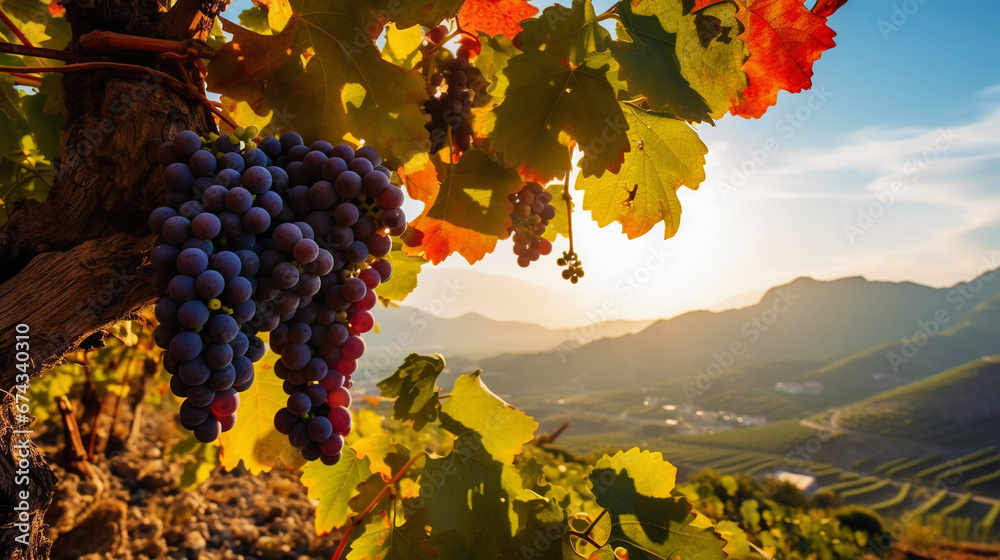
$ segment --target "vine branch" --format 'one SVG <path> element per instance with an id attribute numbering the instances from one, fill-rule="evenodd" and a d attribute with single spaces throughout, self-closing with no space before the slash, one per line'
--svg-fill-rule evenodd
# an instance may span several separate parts
<path id="1" fill-rule="evenodd" d="M 0 73 L 9 73 L 57 72 L 62 73 L 95 69 L 129 71 L 146 72 L 161 79 L 178 92 L 191 95 L 197 99 L 216 116 L 234 128 L 238 125 L 213 105 L 211 101 L 196 88 L 184 83 L 180 80 L 163 72 L 143 66 L 123 63 L 95 61 L 91 62 L 76 63 L 53 67 L 30 67 L 0 66 Z"/>
<path id="2" fill-rule="evenodd" d="M 598 548 L 602 548 L 603 545 L 597 543 L 590 535 L 590 534 L 598 522 L 607 514 L 609 510 L 606 507 L 588 526 L 585 530 L 581 531 L 568 530 L 568 533 L 581 539 Z"/>
<path id="3" fill-rule="evenodd" d="M 53 49 L 31 46 L 19 45 L 7 42 L 0 42 L 0 52 L 12 54 L 72 62 L 88 62 L 92 60 L 89 57 L 76 53 Z"/>
<path id="4" fill-rule="evenodd" d="M 212 58 L 217 54 L 214 50 L 193 40 L 171 40 L 148 37 L 143 37 L 103 31 L 93 31 L 80 36 L 79 42 L 82 49 L 87 52 L 126 51 L 139 51 L 163 54 L 170 54 L 183 56 L 190 55 L 196 58 Z"/>
<path id="5" fill-rule="evenodd" d="M 349 540 L 349 537 L 354 528 L 359 525 L 367 515 L 371 513 L 386 494 L 418 460 L 426 455 L 426 451 L 420 451 L 411 458 L 400 470 L 397 474 L 393 476 L 365 508 L 365 509 L 353 518 L 351 523 L 346 529 L 338 546 L 333 555 L 331 560 L 340 560 L 343 553 Z"/>
<path id="6" fill-rule="evenodd" d="M 568 170 L 565 176 L 564 191 L 562 198 L 566 202 L 567 212 L 567 224 L 569 244 L 569 252 L 574 253 L 573 233 L 572 226 L 572 198 L 569 191 L 570 173 Z"/>
<path id="7" fill-rule="evenodd" d="M 21 32 L 10 18 L 0 9 L 0 21 L 2 21 L 25 47 L 35 47 L 26 36 Z"/>

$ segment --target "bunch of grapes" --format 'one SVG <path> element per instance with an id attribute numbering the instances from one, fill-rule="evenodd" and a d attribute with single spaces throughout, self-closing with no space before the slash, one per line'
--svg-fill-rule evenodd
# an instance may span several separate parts
<path id="1" fill-rule="evenodd" d="M 489 84 L 479 69 L 471 65 L 469 58 L 474 51 L 467 48 L 460 49 L 455 57 L 449 50 L 441 48 L 439 44 L 448 29 L 440 25 L 428 34 L 427 53 L 434 52 L 434 66 L 436 71 L 428 80 L 427 92 L 430 98 L 425 104 L 426 126 L 431 135 L 431 154 L 435 153 L 446 144 L 450 127 L 453 146 L 460 151 L 468 150 L 472 144 L 473 134 L 471 109 L 488 103 L 490 98 L 486 90 Z"/>
<path id="2" fill-rule="evenodd" d="M 181 208 L 195 201 L 205 213 L 218 216 L 221 226 L 211 240 L 238 255 L 240 270 L 251 283 L 248 299 L 252 306 L 236 317 L 238 330 L 245 333 L 270 332 L 270 348 L 281 357 L 274 369 L 288 395 L 287 405 L 274 418 L 275 425 L 308 460 L 320 459 L 327 464 L 336 464 L 350 428 L 351 378 L 366 347 L 360 336 L 374 328 L 375 287 L 391 278 L 392 268 L 386 257 L 392 247 L 391 235 L 399 235 L 406 229 L 402 190 L 390 182 L 391 174 L 372 147 L 353 148 L 319 141 L 306 146 L 299 135 L 291 132 L 254 142 L 257 131 L 252 129 L 208 140 L 205 152 L 218 161 L 218 171 L 191 181 L 189 201 L 180 201 Z M 260 342 L 251 357 L 260 358 L 264 351 Z M 172 163 L 167 166 L 167 182 L 173 181 Z M 169 214 L 172 208 L 155 210 L 154 216 Z M 177 136 L 188 142 L 188 132 Z M 173 299 L 168 285 L 166 299 Z"/>
<path id="3" fill-rule="evenodd" d="M 519 191 L 509 195 L 508 200 L 508 209 L 512 222 L 508 232 L 513 235 L 514 246 L 513 251 L 517 258 L 518 266 L 527 267 L 530 263 L 538 260 L 540 256 L 550 254 L 552 247 L 551 243 L 542 237 L 547 227 L 549 221 L 555 217 L 555 208 L 550 204 L 552 197 L 539 183 L 529 182 Z"/>
<path id="4" fill-rule="evenodd" d="M 244 224 L 256 218 L 250 210 L 254 194 L 265 193 L 270 184 L 249 186 L 254 192 L 238 186 L 229 190 L 215 183 L 239 184 L 241 175 L 226 166 L 228 161 L 203 148 L 202 140 L 194 132 L 183 132 L 160 148 L 158 156 L 163 164 L 173 206 L 159 207 L 151 213 L 147 225 L 159 237 L 151 255 L 154 268 L 153 284 L 162 294 L 154 307 L 159 325 L 154 332 L 156 343 L 166 351 L 164 366 L 172 376 L 170 386 L 176 395 L 185 399 L 180 409 L 180 421 L 202 441 L 211 442 L 235 424 L 240 392 L 250 388 L 254 379 L 253 363 L 264 355 L 264 344 L 247 324 L 256 314 L 256 305 L 251 296 L 256 288 L 255 276 L 259 267 L 256 239 Z M 224 195 L 216 201 L 204 195 L 220 188 Z M 268 213 L 262 211 L 265 222 L 270 220 Z"/>

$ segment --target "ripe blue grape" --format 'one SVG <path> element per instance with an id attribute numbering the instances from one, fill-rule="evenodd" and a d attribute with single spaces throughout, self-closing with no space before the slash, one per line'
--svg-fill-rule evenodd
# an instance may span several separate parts
<path id="1" fill-rule="evenodd" d="M 205 362 L 210 368 L 215 369 L 223 368 L 232 363 L 234 352 L 231 344 L 209 344 L 204 349 L 203 354 L 203 358 Z"/>
<path id="2" fill-rule="evenodd" d="M 257 164 L 245 170 L 242 177 L 242 186 L 254 195 L 258 195 L 262 194 L 270 189 L 273 182 L 272 174 L 264 167 Z"/>
<path id="3" fill-rule="evenodd" d="M 202 358 L 198 357 L 181 363 L 179 369 L 178 375 L 185 384 L 192 387 L 204 384 L 208 379 L 211 373 L 211 369 Z"/>
<path id="4" fill-rule="evenodd" d="M 300 417 L 304 416 L 311 410 L 312 406 L 311 400 L 307 394 L 303 392 L 295 392 L 288 397 L 286 409 L 293 415 Z"/>
<path id="5" fill-rule="evenodd" d="M 357 197 L 361 192 L 362 181 L 361 177 L 358 173 L 348 170 L 338 175 L 334 184 L 335 189 L 338 195 L 344 199 L 351 199 Z"/>
<path id="6" fill-rule="evenodd" d="M 342 203 L 335 208 L 334 213 L 334 219 L 338 225 L 348 227 L 352 226 L 357 222 L 360 217 L 360 212 L 357 206 L 352 203 L 348 202 L 346 203 Z"/>
<path id="7" fill-rule="evenodd" d="M 230 315 L 224 314 L 216 314 L 211 317 L 206 324 L 204 331 L 208 341 L 220 344 L 227 344 L 236 336 L 239 326 L 235 320 Z"/>
<path id="8" fill-rule="evenodd" d="M 147 222 L 148 226 L 153 233 L 158 235 L 161 233 L 164 223 L 170 218 L 177 216 L 177 211 L 167 205 L 156 209 L 151 212 Z"/>
<path id="9" fill-rule="evenodd" d="M 211 256 L 210 261 L 210 268 L 220 273 L 223 279 L 228 281 L 240 274 L 242 265 L 240 259 L 236 253 L 229 251 L 220 251 Z"/>
<path id="10" fill-rule="evenodd" d="M 175 192 L 185 192 L 190 190 L 195 179 L 194 175 L 189 167 L 186 163 L 179 162 L 172 164 L 165 168 L 164 173 L 165 180 L 168 188 Z"/>
<path id="11" fill-rule="evenodd" d="M 231 388 L 235 382 L 236 372 L 233 365 L 230 363 L 219 369 L 213 369 L 209 378 L 206 384 L 212 389 L 218 391 L 224 391 Z"/>
<path id="12" fill-rule="evenodd" d="M 325 180 L 321 180 L 314 183 L 309 189 L 309 200 L 314 207 L 321 209 L 327 209 L 333 207 L 337 200 L 337 193 L 334 189 L 334 185 L 330 182 Z"/>
<path id="13" fill-rule="evenodd" d="M 181 326 L 191 330 L 196 330 L 205 325 L 208 320 L 210 315 L 208 307 L 202 301 L 196 300 L 191 300 L 180 305 L 177 314 Z"/>
<path id="14" fill-rule="evenodd" d="M 212 270 L 208 270 L 198 275 L 195 282 L 195 289 L 198 295 L 206 300 L 218 297 L 222 292 L 225 286 L 225 281 L 222 275 L 218 271 Z"/>
<path id="15" fill-rule="evenodd" d="M 242 215 L 253 206 L 253 195 L 246 189 L 242 187 L 235 187 L 230 189 L 226 196 L 225 201 L 226 209 L 231 212 L 237 215 Z"/>
<path id="16" fill-rule="evenodd" d="M 255 235 L 264 233 L 271 226 L 271 217 L 265 209 L 261 208 L 251 208 L 243 215 L 242 224 L 244 231 Z"/>
<path id="17" fill-rule="evenodd" d="M 188 161 L 188 166 L 194 174 L 199 177 L 207 177 L 212 175 L 216 170 L 218 166 L 218 160 L 212 153 L 206 150 L 198 150 L 192 155 Z"/>
<path id="18" fill-rule="evenodd" d="M 169 352 L 173 357 L 182 362 L 192 360 L 200 354 L 202 349 L 202 342 L 200 337 L 197 333 L 191 332 L 179 332 L 171 340 L 169 346 Z"/>
<path id="19" fill-rule="evenodd" d="M 367 159 L 374 166 L 379 166 L 382 161 L 376 150 L 372 147 L 368 145 L 364 145 L 356 150 L 356 157 Z"/>
<path id="20" fill-rule="evenodd" d="M 195 299 L 197 297 L 195 277 L 179 275 L 171 279 L 167 287 L 167 293 L 175 302 L 182 303 Z"/>
<path id="21" fill-rule="evenodd" d="M 173 139 L 173 149 L 177 156 L 182 159 L 188 159 L 195 153 L 201 149 L 201 139 L 197 133 L 190 131 L 181 131 L 176 134 Z"/>
<path id="22" fill-rule="evenodd" d="M 307 432 L 309 437 L 313 442 L 322 443 L 329 439 L 333 434 L 333 427 L 330 421 L 326 417 L 318 416 L 309 420 L 307 427 Z"/>
<path id="23" fill-rule="evenodd" d="M 366 174 L 372 171 L 374 167 L 370 161 L 361 157 L 357 157 L 348 164 L 348 169 L 362 177 Z"/>
<path id="24" fill-rule="evenodd" d="M 167 242 L 176 245 L 181 245 L 191 237 L 191 224 L 189 220 L 181 216 L 174 216 L 165 221 L 162 228 L 162 236 Z"/>
<path id="25" fill-rule="evenodd" d="M 220 168 L 225 169 L 232 169 L 242 174 L 246 167 L 243 157 L 238 152 L 231 152 L 223 155 L 223 157 L 219 159 L 218 163 Z"/>
<path id="26" fill-rule="evenodd" d="M 357 239 L 344 250 L 344 255 L 348 262 L 357 263 L 365 261 L 368 256 L 368 250 L 365 243 Z"/>

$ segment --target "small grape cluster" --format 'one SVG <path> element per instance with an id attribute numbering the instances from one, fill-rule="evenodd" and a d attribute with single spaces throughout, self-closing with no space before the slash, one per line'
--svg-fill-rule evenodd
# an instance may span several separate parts
<path id="1" fill-rule="evenodd" d="M 274 369 L 289 396 L 287 404 L 275 417 L 275 425 L 307 459 L 336 464 L 350 428 L 350 377 L 365 349 L 361 335 L 374 327 L 375 288 L 392 276 L 392 266 L 385 258 L 392 246 L 391 235 L 399 235 L 406 229 L 402 190 L 390 182 L 391 174 L 372 147 L 353 148 L 319 141 L 307 146 L 295 132 L 256 140 L 257 130 L 252 127 L 202 140 L 195 132 L 181 132 L 157 152 L 169 188 L 168 205 L 152 211 L 148 224 L 160 241 L 153 250 L 154 286 L 163 294 L 156 304 L 156 343 L 167 350 L 164 360 L 174 394 L 186 399 L 181 406 L 181 422 L 203 441 L 212 441 L 235 423 L 239 392 L 250 387 L 254 379 L 253 365 L 266 352 L 259 332 L 271 332 L 270 346 L 281 357 Z"/>
<path id="2" fill-rule="evenodd" d="M 472 146 L 473 134 L 471 109 L 489 101 L 489 96 L 486 92 L 489 84 L 479 69 L 471 65 L 469 59 L 473 51 L 467 48 L 460 49 L 457 57 L 448 50 L 439 47 L 448 29 L 440 25 L 428 34 L 428 43 L 425 53 L 434 53 L 434 64 L 436 71 L 428 80 L 427 92 L 430 98 L 425 104 L 426 126 L 431 135 L 431 146 L 430 153 L 435 153 L 447 144 L 449 127 L 453 146 L 460 151 L 468 150 Z"/>
<path id="3" fill-rule="evenodd" d="M 513 251 L 517 258 L 518 265 L 522 267 L 528 267 L 530 263 L 538 260 L 540 256 L 550 254 L 552 247 L 551 242 L 542 237 L 550 220 L 555 217 L 555 208 L 550 204 L 552 197 L 539 183 L 529 182 L 524 185 L 520 191 L 509 195 L 508 200 L 508 211 L 511 217 L 512 223 L 508 231 L 513 236 L 514 246 Z"/>
<path id="4" fill-rule="evenodd" d="M 575 285 L 584 275 L 584 271 L 582 267 L 582 263 L 577 254 L 571 250 L 569 251 L 564 251 L 562 257 L 557 260 L 557 265 L 567 268 L 562 271 L 562 277 Z"/>

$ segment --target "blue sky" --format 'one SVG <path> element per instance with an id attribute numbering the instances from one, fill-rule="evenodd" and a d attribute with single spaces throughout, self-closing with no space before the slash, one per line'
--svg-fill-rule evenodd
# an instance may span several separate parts
<path id="1" fill-rule="evenodd" d="M 508 241 L 484 261 L 471 268 L 458 255 L 422 275 L 422 284 L 408 303 L 422 307 L 435 299 L 444 280 L 475 270 L 531 283 L 557 299 L 552 306 L 534 304 L 521 309 L 512 300 L 490 305 L 469 301 L 450 305 L 443 314 L 452 315 L 478 308 L 491 315 L 562 325 L 575 325 L 580 317 L 563 312 L 566 308 L 597 309 L 612 297 L 617 309 L 613 318 L 663 318 L 690 309 L 748 303 L 765 288 L 805 275 L 826 279 L 858 275 L 880 280 L 910 280 L 943 287 L 978 275 L 986 266 L 1000 267 L 1000 61 L 993 28 L 1000 17 L 1000 3 L 990 0 L 851 0 L 829 20 L 839 43 L 814 65 L 814 93 L 781 94 L 778 104 L 759 121 L 728 117 L 698 130 L 709 149 L 706 181 L 699 191 L 680 190 L 684 211 L 679 235 L 664 242 L 658 229 L 638 240 L 627 241 L 614 224 L 600 230 L 583 210 L 576 211 L 577 247 L 588 273 L 582 283 L 570 288 L 553 262 L 534 263 L 527 271 L 517 267 Z M 757 166 L 752 154 L 767 145 L 779 147 Z M 631 296 L 623 297 L 622 281 L 630 285 Z M 612 3 L 597 1 L 598 13 Z"/>

